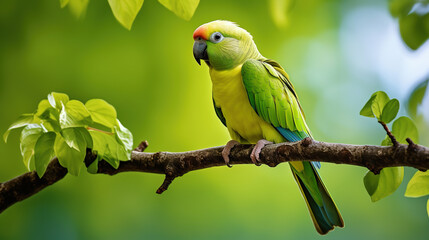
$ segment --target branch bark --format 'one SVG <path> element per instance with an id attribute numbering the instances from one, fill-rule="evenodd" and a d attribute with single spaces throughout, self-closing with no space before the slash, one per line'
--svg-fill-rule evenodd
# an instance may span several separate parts
<path id="1" fill-rule="evenodd" d="M 316 161 L 359 166 L 364 167 L 377 174 L 383 168 L 387 167 L 406 166 L 425 171 L 429 169 L 429 148 L 415 144 L 410 140 L 409 145 L 399 144 L 395 147 L 362 145 L 355 145 L 320 142 L 307 138 L 298 142 L 268 145 L 261 151 L 260 158 L 263 164 L 274 167 L 283 162 L 296 161 Z M 143 152 L 148 145 L 144 140 L 132 153 L 131 160 L 122 162 L 116 170 L 103 160 L 98 163 L 98 173 L 103 174 L 114 175 L 123 172 L 143 172 L 165 174 L 165 180 L 156 192 L 163 193 L 175 178 L 195 170 L 225 165 L 222 155 L 223 146 L 193 151 L 178 153 L 165 152 L 149 153 Z M 26 173 L 11 180 L 0 184 L 0 213 L 15 203 L 23 200 L 35 194 L 46 187 L 62 179 L 68 171 L 61 166 L 55 157 L 49 165 L 44 176 L 40 180 L 35 171 Z M 250 157 L 252 145 L 238 145 L 232 149 L 230 156 L 230 164 L 252 164 Z M 88 150 L 84 163 L 88 166 L 97 158 L 95 154 Z"/>

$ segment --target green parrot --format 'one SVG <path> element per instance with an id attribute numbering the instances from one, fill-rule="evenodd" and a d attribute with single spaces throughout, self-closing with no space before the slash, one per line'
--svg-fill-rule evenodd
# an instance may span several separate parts
<path id="1" fill-rule="evenodd" d="M 303 111 L 298 100 L 297 94 L 285 70 L 276 62 L 261 56 L 250 34 L 231 21 L 216 20 L 202 25 L 196 29 L 193 35 L 194 42 L 193 53 L 196 60 L 200 66 L 203 59 L 208 66 L 212 84 L 212 95 L 215 112 L 220 120 L 227 128 L 232 139 L 226 145 L 222 153 L 225 162 L 229 166 L 229 153 L 234 146 L 240 143 L 248 143 L 255 144 L 250 157 L 255 165 L 260 165 L 259 155 L 261 150 L 266 144 L 299 141 L 307 137 L 312 137 L 309 129 L 306 123 Z M 343 220 L 334 202 L 323 183 L 315 167 L 321 167 L 319 162 L 290 162 L 291 170 L 306 202 L 312 219 L 317 230 L 321 234 L 326 234 L 336 226 L 344 227 Z"/>

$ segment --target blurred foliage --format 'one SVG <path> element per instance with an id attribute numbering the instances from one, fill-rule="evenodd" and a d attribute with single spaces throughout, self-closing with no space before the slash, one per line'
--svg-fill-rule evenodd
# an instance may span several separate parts
<path id="1" fill-rule="evenodd" d="M 268 0 L 270 12 L 271 12 L 271 17 L 273 20 L 275 25 L 280 28 L 284 28 L 288 26 L 288 15 L 292 9 L 294 4 L 296 0 Z"/>
<path id="2" fill-rule="evenodd" d="M 60 0 L 60 4 L 61 8 L 68 6 L 71 12 L 76 18 L 80 18 L 84 16 L 86 12 L 89 1 L 90 0 Z"/>
<path id="3" fill-rule="evenodd" d="M 24 114 L 10 126 L 4 135 L 5 143 L 7 139 L 10 131 L 19 128 L 24 127 L 21 133 L 20 144 L 21 152 L 25 166 L 30 170 L 35 169 L 40 178 L 43 176 L 51 159 L 56 156 L 59 162 L 63 167 L 67 168 L 69 173 L 76 176 L 78 175 L 83 164 L 87 148 L 90 148 L 98 154 L 97 159 L 92 165 L 91 172 L 96 173 L 98 162 L 102 158 L 115 168 L 118 168 L 120 160 L 126 160 L 130 159 L 131 152 L 133 145 L 133 141 L 131 132 L 123 126 L 117 118 L 117 114 L 115 108 L 103 100 L 99 99 L 94 99 L 88 100 L 85 104 L 76 100 L 70 100 L 67 94 L 53 92 L 48 95 L 48 99 L 41 100 L 34 114 Z"/>
<path id="4" fill-rule="evenodd" d="M 143 4 L 144 0 L 107 0 L 115 17 L 120 24 L 127 29 L 131 30 L 132 25 L 137 15 L 140 11 Z M 192 17 L 199 3 L 199 0 L 158 0 L 161 4 L 181 18 L 189 21 Z M 89 0 L 60 0 L 60 4 L 61 8 L 69 6 L 71 12 L 78 18 L 85 14 Z"/>
<path id="5" fill-rule="evenodd" d="M 399 19 L 399 27 L 402 38 L 409 47 L 414 50 L 418 49 L 429 37 L 429 0 L 390 0 L 389 8 L 392 15 L 393 16 Z"/>
<path id="6" fill-rule="evenodd" d="M 359 117 L 358 112 L 369 95 L 377 89 L 388 89 L 389 94 L 404 96 L 409 92 L 391 78 L 377 73 L 378 49 L 383 46 L 392 54 L 399 54 L 404 46 L 384 44 L 398 29 L 386 27 L 395 24 L 389 13 L 387 1 L 356 1 L 322 0 L 296 1 L 287 14 L 288 25 L 281 29 L 274 25 L 267 1 L 201 1 L 191 21 L 182 21 L 155 0 L 146 0 L 130 32 L 123 29 L 109 13 L 109 5 L 104 1 L 90 1 L 85 19 L 76 21 L 58 7 L 58 2 L 46 0 L 22 2 L 7 0 L 0 2 L 0 27 L 3 33 L 0 47 L 0 107 L 5 114 L 0 119 L 1 132 L 23 112 L 31 112 L 50 91 L 64 92 L 84 102 L 92 98 L 102 98 L 115 106 L 123 124 L 129 128 L 138 141 L 147 139 L 150 145 L 147 151 L 187 151 L 226 144 L 229 139 L 228 132 L 216 117 L 212 107 L 210 78 L 206 67 L 198 67 L 192 56 L 192 32 L 201 24 L 217 19 L 236 21 L 251 33 L 263 55 L 276 60 L 287 70 L 298 93 L 307 117 L 307 122 L 317 140 L 358 144 L 379 144 L 385 133 L 372 119 Z M 231 169 L 221 167 L 192 172 L 176 180 L 166 193 L 156 196 L 155 191 L 164 178 L 160 175 L 143 173 L 124 173 L 113 177 L 88 174 L 83 170 L 79 177 L 70 176 L 30 198 L 11 207 L 0 215 L 0 239 L 92 239 L 298 239 L 326 239 L 315 232 L 306 207 L 286 164 L 275 167 L 236 166 Z M 343 215 L 346 227 L 329 233 L 328 239 L 427 239 L 427 214 L 421 209 L 427 202 L 422 198 L 412 199 L 402 197 L 406 187 L 403 183 L 393 195 L 375 203 L 370 202 L 361 181 L 366 169 L 346 165 L 323 164 L 320 173 Z M 3 158 L 0 169 L 0 181 L 6 181 L 27 171 L 25 165 L 17 161 L 19 136 L 11 134 L 8 145 L 1 142 L 0 148 Z M 415 170 L 405 168 L 404 180 L 410 179 Z M 394 77 L 399 75 L 396 68 L 387 68 Z M 426 137 L 428 132 L 419 129 L 420 135 Z"/>
<path id="7" fill-rule="evenodd" d="M 158 0 L 161 4 L 171 11 L 175 13 L 177 16 L 181 18 L 189 21 L 192 17 L 199 3 L 199 0 Z"/>
<path id="8" fill-rule="evenodd" d="M 143 0 L 108 0 L 110 6 L 115 17 L 118 21 L 120 23 L 127 29 L 130 30 L 135 18 L 140 10 L 143 4 Z"/>
<path id="9" fill-rule="evenodd" d="M 429 80 L 429 79 L 426 79 L 416 86 L 413 90 L 408 98 L 408 102 L 407 107 L 408 112 L 412 118 L 416 118 L 418 115 L 418 108 L 422 103 L 423 99 L 425 95 Z"/>
<path id="10" fill-rule="evenodd" d="M 143 4 L 144 0 L 108 0 L 110 6 L 115 17 L 119 23 L 127 29 L 130 30 L 135 19 Z M 288 23 L 288 14 L 291 10 L 296 0 L 268 0 L 271 16 L 271 17 L 278 28 L 285 28 Z M 181 18 L 188 21 L 191 19 L 199 3 L 199 0 L 158 0 L 158 2 Z M 69 5 L 71 12 L 78 18 L 85 14 L 85 13 L 89 0 L 60 0 L 60 6 L 63 8 Z"/>
<path id="11" fill-rule="evenodd" d="M 408 96 L 407 99 L 407 112 L 414 121 L 416 123 L 417 127 L 420 131 L 425 133 L 429 132 L 429 120 L 428 116 L 425 116 L 425 112 L 427 112 L 428 106 L 424 103 L 429 101 L 429 94 L 427 88 L 428 83 L 429 79 L 425 79 L 416 85 Z M 423 137 L 419 140 L 421 140 L 421 144 L 429 145 L 429 138 L 425 137 L 426 135 L 421 134 Z"/>

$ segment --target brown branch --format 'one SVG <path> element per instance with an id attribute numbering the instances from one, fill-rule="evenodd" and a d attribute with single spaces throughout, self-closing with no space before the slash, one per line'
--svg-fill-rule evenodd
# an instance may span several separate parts
<path id="1" fill-rule="evenodd" d="M 395 147 L 385 146 L 354 145 L 320 142 L 307 138 L 299 142 L 268 145 L 262 150 L 260 156 L 261 162 L 271 167 L 283 162 L 316 160 L 318 161 L 359 166 L 367 168 L 376 174 L 383 168 L 387 167 L 404 166 L 413 167 L 422 171 L 429 169 L 429 148 L 418 145 L 409 140 L 409 145 L 399 144 Z M 206 168 L 226 165 L 221 154 L 224 147 L 218 147 L 179 153 L 162 152 L 152 153 L 141 152 L 147 147 L 147 142 L 143 142 L 132 153 L 131 160 L 121 162 L 117 170 L 104 161 L 98 162 L 98 173 L 113 175 L 123 172 L 143 172 L 165 174 L 166 178 L 157 191 L 158 194 L 164 192 L 174 179 L 191 171 Z M 0 213 L 17 202 L 25 199 L 63 178 L 66 174 L 66 169 L 61 166 L 56 158 L 50 163 L 44 177 L 39 179 L 35 172 L 28 172 L 9 181 L 0 184 Z M 252 164 L 250 157 L 252 145 L 238 145 L 232 149 L 230 157 L 231 164 Z M 96 159 L 96 155 L 88 150 L 85 162 L 87 166 Z"/>
<path id="2" fill-rule="evenodd" d="M 40 179 L 35 171 L 29 172 L 8 181 L 0 184 L 0 213 L 15 203 L 23 200 L 35 194 L 41 190 L 49 186 L 62 179 L 67 173 L 67 169 L 63 168 L 59 163 L 57 158 L 54 158 L 49 164 L 47 169 L 43 177 Z"/>

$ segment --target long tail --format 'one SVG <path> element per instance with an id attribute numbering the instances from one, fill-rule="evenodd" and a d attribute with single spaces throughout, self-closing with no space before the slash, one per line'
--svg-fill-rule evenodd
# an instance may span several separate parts
<path id="1" fill-rule="evenodd" d="M 306 202 L 311 216 L 316 229 L 319 233 L 323 235 L 334 229 L 334 226 L 344 227 L 344 223 L 340 213 L 337 207 L 324 185 L 317 171 L 314 167 L 312 163 L 308 162 L 302 162 L 306 169 L 310 171 L 304 171 L 301 173 L 297 173 L 293 166 L 291 165 L 292 172 Z M 315 187 L 308 187 L 313 186 Z"/>

